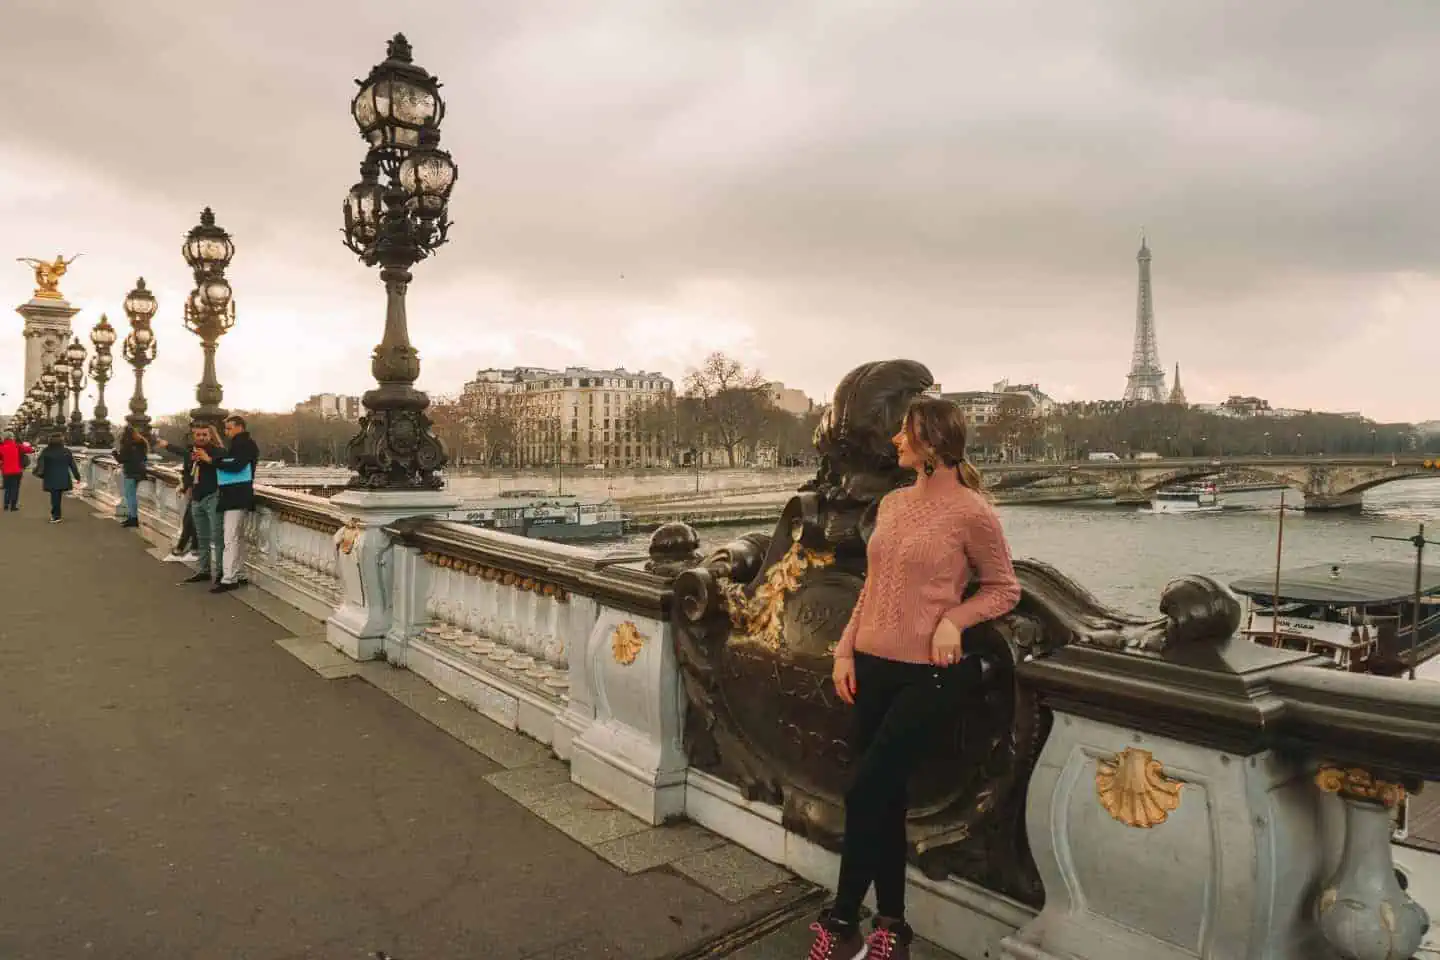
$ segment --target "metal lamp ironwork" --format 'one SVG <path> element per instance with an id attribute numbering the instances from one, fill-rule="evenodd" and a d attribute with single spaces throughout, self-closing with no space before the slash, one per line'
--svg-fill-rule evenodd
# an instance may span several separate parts
<path id="1" fill-rule="evenodd" d="M 68 358 L 63 349 L 52 362 L 51 368 L 52 374 L 55 378 L 53 387 L 57 398 L 57 405 L 52 426 L 54 430 L 63 434 L 67 429 L 67 420 L 68 402 L 70 390 L 70 366 Z"/>
<path id="2" fill-rule="evenodd" d="M 76 336 L 65 350 L 70 372 L 70 387 L 72 399 L 72 406 L 69 420 L 67 440 L 68 444 L 75 447 L 83 447 L 86 442 L 86 429 L 80 401 L 81 393 L 87 384 L 85 366 L 87 351 Z"/>
<path id="3" fill-rule="evenodd" d="M 401 33 L 389 40 L 386 60 L 372 68 L 352 101 L 351 112 L 363 139 L 371 146 L 360 166 L 360 179 L 348 192 L 343 203 L 344 244 L 368 266 L 378 266 L 387 296 L 385 334 L 372 355 L 372 372 L 379 386 L 363 395 L 364 410 L 359 434 L 349 443 L 348 460 L 355 473 L 350 486 L 375 490 L 439 489 L 447 455 L 426 414 L 430 398 L 413 386 L 420 373 L 419 357 L 409 338 L 405 299 L 413 265 L 435 252 L 449 238 L 448 200 L 458 172 L 452 158 L 440 146 L 440 124 L 445 112 L 438 79 L 413 63 L 410 45 Z"/>
<path id="4" fill-rule="evenodd" d="M 87 445 L 93 448 L 108 449 L 113 446 L 114 441 L 105 400 L 105 388 L 111 377 L 113 362 L 112 347 L 118 337 L 115 329 L 109 324 L 107 316 L 103 314 L 89 335 L 94 348 L 89 365 L 89 375 L 96 385 L 97 397 Z"/>
<path id="5" fill-rule="evenodd" d="M 158 306 L 155 299 L 145 285 L 144 278 L 139 278 L 136 288 L 125 298 L 124 308 L 132 328 L 122 344 L 122 355 L 135 371 L 135 389 L 129 404 L 130 413 L 126 418 L 126 422 L 148 438 L 151 434 L 151 419 L 147 413 L 148 405 L 143 392 L 143 378 L 145 367 L 155 360 L 156 352 L 156 341 L 150 324 Z"/>
<path id="6" fill-rule="evenodd" d="M 202 212 L 199 224 L 190 230 L 182 246 L 182 253 L 194 276 L 195 286 L 184 305 L 184 324 L 201 339 L 204 356 L 202 379 L 195 390 L 199 407 L 191 411 L 192 419 L 218 424 L 227 414 L 219 405 L 223 399 L 223 387 L 218 383 L 215 361 L 219 338 L 233 327 L 235 320 L 233 292 L 224 274 L 235 252 L 234 242 L 227 232 L 216 224 L 213 211 L 207 206 Z"/>

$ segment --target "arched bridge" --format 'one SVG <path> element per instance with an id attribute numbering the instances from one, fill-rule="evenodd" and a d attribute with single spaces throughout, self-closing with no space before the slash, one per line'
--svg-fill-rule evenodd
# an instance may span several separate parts
<path id="1" fill-rule="evenodd" d="M 1062 478 L 1067 482 L 1104 485 L 1120 502 L 1145 500 L 1161 486 L 1219 476 L 1243 474 L 1255 480 L 1275 482 L 1304 492 L 1306 510 L 1359 509 L 1365 491 L 1389 482 L 1423 476 L 1440 477 L 1440 458 L 1422 455 L 1384 456 L 1262 456 L 1004 464 L 984 465 L 988 484 L 994 488 L 1011 489 L 1039 485 L 1050 486 Z"/>

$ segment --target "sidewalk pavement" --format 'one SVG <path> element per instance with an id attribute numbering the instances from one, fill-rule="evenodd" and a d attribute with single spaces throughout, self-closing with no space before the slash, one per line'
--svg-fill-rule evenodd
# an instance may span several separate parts
<path id="1" fill-rule="evenodd" d="M 254 588 L 214 597 L 201 585 L 179 585 L 187 568 L 158 562 L 141 537 L 68 497 L 65 523 L 51 526 L 38 484 L 26 484 L 20 512 L 0 516 L 0 758 L 7 781 L 0 803 L 0 957 L 10 960 L 64 957 L 341 958 L 544 960 L 719 958 L 774 960 L 805 955 L 810 922 L 824 893 L 691 823 L 654 829 L 569 783 L 567 768 L 533 740 L 500 727 L 409 673 L 382 663 L 354 664 L 323 642 L 323 625 Z M 950 955 L 918 943 L 917 960 L 953 960 Z"/>
<path id="2" fill-rule="evenodd" d="M 215 597 L 202 586 L 178 585 L 185 568 L 152 560 L 134 531 L 95 517 L 83 502 L 67 498 L 65 523 L 50 526 L 37 484 L 26 483 L 20 512 L 0 515 L 0 765 L 5 778 L 0 807 L 0 957 L 13 960 L 66 957 L 305 958 L 371 958 L 379 950 L 400 960 L 659 958 L 696 949 L 727 930 L 791 905 L 810 910 L 811 888 L 756 857 L 692 826 L 652 829 L 569 784 L 564 768 L 537 745 L 444 698 L 413 675 L 384 664 L 306 664 L 325 655 L 318 624 L 291 611 L 275 612 L 285 627 L 251 608 L 268 601 L 253 588 Z M 435 726 L 441 712 L 455 736 Z"/>

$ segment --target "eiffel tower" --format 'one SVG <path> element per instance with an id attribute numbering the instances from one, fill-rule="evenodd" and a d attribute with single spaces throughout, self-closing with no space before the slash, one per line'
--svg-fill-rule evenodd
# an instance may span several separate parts
<path id="1" fill-rule="evenodd" d="M 1131 367 L 1124 396 L 1125 403 L 1163 403 L 1166 399 L 1165 374 L 1160 363 L 1154 322 L 1150 270 L 1151 255 L 1142 231 L 1142 243 L 1137 256 L 1139 279 L 1136 325 Z"/>

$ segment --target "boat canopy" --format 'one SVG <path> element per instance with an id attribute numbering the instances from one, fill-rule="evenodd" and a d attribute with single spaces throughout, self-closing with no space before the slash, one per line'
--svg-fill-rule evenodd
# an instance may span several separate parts
<path id="1" fill-rule="evenodd" d="M 1284 601 L 1333 605 L 1360 606 L 1400 603 L 1413 600 L 1415 592 L 1415 566 L 1411 563 L 1392 561 L 1369 561 L 1351 563 L 1313 565 L 1280 572 L 1278 597 Z M 1266 600 L 1277 594 L 1274 574 L 1264 574 L 1233 581 L 1229 587 L 1238 594 Z M 1440 593 L 1440 568 L 1427 566 L 1422 568 L 1421 595 Z"/>

